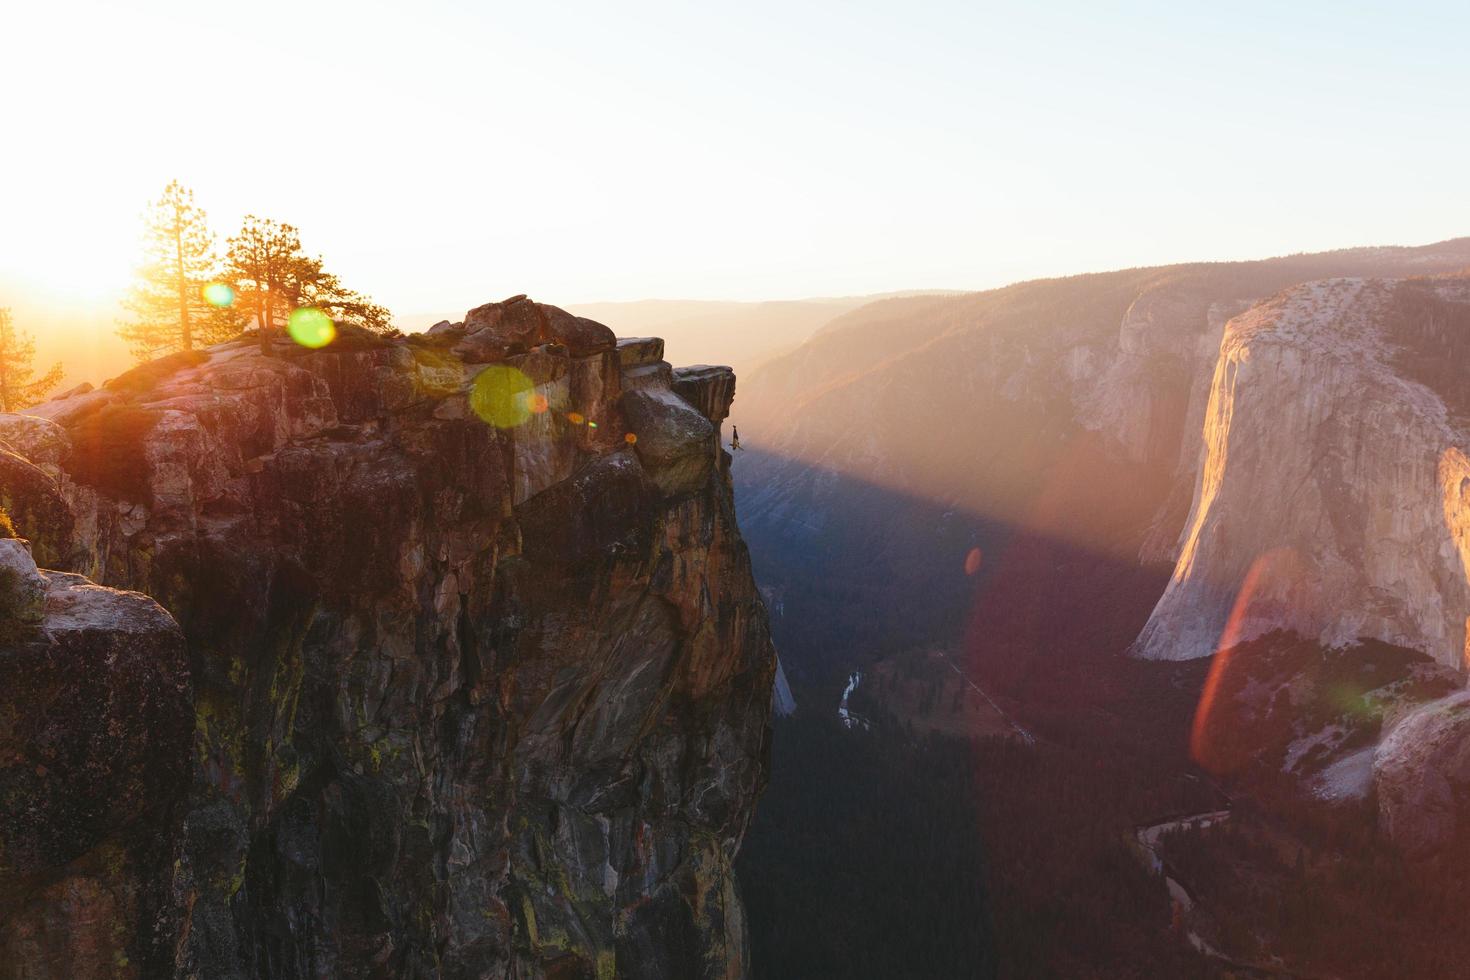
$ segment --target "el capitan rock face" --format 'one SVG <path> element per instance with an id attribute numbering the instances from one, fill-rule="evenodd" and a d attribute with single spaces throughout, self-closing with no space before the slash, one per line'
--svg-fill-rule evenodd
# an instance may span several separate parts
<path id="1" fill-rule="evenodd" d="M 1226 325 L 1203 428 L 1204 459 L 1174 576 L 1134 649 L 1145 658 L 1183 659 L 1213 654 L 1233 614 L 1229 641 L 1239 642 L 1282 628 L 1331 646 L 1344 646 L 1363 636 L 1423 651 L 1440 663 L 1463 670 L 1470 603 L 1470 504 L 1462 489 L 1470 475 L 1463 452 L 1470 442 L 1455 415 L 1458 376 L 1435 377 L 1401 356 L 1408 339 L 1416 361 L 1455 363 L 1463 341 L 1452 331 L 1436 337 L 1407 337 L 1434 319 L 1470 318 L 1470 288 L 1462 278 L 1422 281 L 1342 279 L 1303 284 L 1251 309 Z"/>
<path id="2" fill-rule="evenodd" d="M 479 309 L 429 336 L 390 341 L 349 332 L 324 352 L 236 343 L 141 369 L 102 389 L 37 408 L 51 424 L 0 416 L 0 443 L 23 431 L 27 446 L 0 458 L 0 484 L 26 478 L 38 505 L 15 509 L 20 530 L 71 568 L 153 596 L 179 617 L 193 670 L 192 757 L 172 885 L 180 977 L 742 977 L 747 972 L 745 925 L 730 866 L 764 783 L 775 658 L 735 515 L 718 425 L 733 396 L 733 374 L 682 378 L 678 393 L 657 377 L 640 381 L 639 394 L 667 411 L 645 412 L 624 394 L 626 370 L 607 328 L 519 298 Z"/>

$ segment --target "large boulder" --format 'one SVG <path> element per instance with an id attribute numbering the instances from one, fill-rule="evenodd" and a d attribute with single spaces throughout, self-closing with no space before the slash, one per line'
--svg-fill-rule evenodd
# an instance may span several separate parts
<path id="1" fill-rule="evenodd" d="M 469 363 L 485 363 L 499 361 L 512 354 L 522 353 L 547 340 L 547 322 L 538 305 L 530 301 L 522 294 L 497 303 L 486 304 L 467 311 L 464 321 L 464 336 L 453 349 Z"/>
<path id="2" fill-rule="evenodd" d="M 0 443 L 0 510 L 7 512 L 18 534 L 35 542 L 35 554 L 48 567 L 66 566 L 69 562 L 75 519 L 55 478 L 30 460 Z"/>
<path id="3" fill-rule="evenodd" d="M 547 323 L 548 334 L 551 340 L 566 347 L 573 357 L 600 353 L 614 349 L 617 341 L 614 333 L 610 328 L 594 320 L 575 316 L 555 306 L 538 304 Z"/>
<path id="4" fill-rule="evenodd" d="M 9 413 L 0 413 L 0 442 L 42 468 L 54 471 L 65 460 L 71 449 L 70 442 L 63 428 L 52 420 L 32 415 Z"/>
<path id="5" fill-rule="evenodd" d="M 31 555 L 28 543 L 16 538 L 0 538 L 0 640 L 4 639 L 8 634 L 34 626 L 42 620 L 44 614 L 46 586 Z"/>
<path id="6" fill-rule="evenodd" d="M 1421 707 L 1398 724 L 1382 742 L 1375 753 L 1374 774 L 1377 786 L 1380 823 L 1397 847 L 1411 859 L 1430 857 L 1452 844 L 1470 840 L 1470 691 L 1461 691 Z"/>
<path id="7" fill-rule="evenodd" d="M 636 437 L 635 446 L 640 459 L 656 485 L 667 495 L 690 493 L 703 487 L 709 476 L 716 454 L 715 428 L 706 417 L 668 389 L 644 388 L 624 392 L 622 400 L 624 414 L 632 434 Z"/>
<path id="8" fill-rule="evenodd" d="M 189 669 L 181 630 L 166 612 L 146 596 L 97 587 L 79 576 L 38 571 L 15 541 L 0 541 L 6 571 L 20 567 L 28 605 L 37 586 L 43 590 L 44 615 L 0 638 L 0 667 L 6 680 L 0 693 L 0 834 L 0 978 L 128 978 L 172 975 L 174 938 L 179 928 L 179 910 L 170 905 L 183 799 L 188 784 L 194 717 Z"/>
<path id="9" fill-rule="evenodd" d="M 730 367 L 720 366 L 696 365 L 672 369 L 672 390 L 687 402 L 698 409 L 705 417 L 718 426 L 728 417 L 735 396 L 736 376 Z"/>
<path id="10" fill-rule="evenodd" d="M 621 367 L 625 370 L 638 366 L 656 364 L 664 360 L 664 342 L 662 338 L 654 337 L 638 337 L 634 338 L 618 338 L 616 347 L 619 357 Z"/>

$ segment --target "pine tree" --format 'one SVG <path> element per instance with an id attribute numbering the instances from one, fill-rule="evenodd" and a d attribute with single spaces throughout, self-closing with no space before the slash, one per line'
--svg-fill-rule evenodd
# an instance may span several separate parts
<path id="1" fill-rule="evenodd" d="M 226 340 L 240 330 L 240 319 L 227 304 L 216 306 L 207 299 L 205 290 L 215 276 L 217 260 L 214 250 L 214 236 L 207 224 L 207 214 L 194 204 L 193 192 L 172 180 L 145 216 L 144 259 L 138 271 L 138 280 L 122 303 L 134 316 L 118 330 L 140 362 L 168 353 L 188 350 Z"/>
<path id="2" fill-rule="evenodd" d="M 337 276 L 325 271 L 322 258 L 305 255 L 296 227 L 249 214 L 239 234 L 229 239 L 225 274 L 238 288 L 241 311 L 252 317 L 260 329 L 262 345 L 285 324 L 292 311 L 303 306 L 319 309 L 335 320 L 344 320 L 381 333 L 391 329 L 390 311 L 362 295 L 344 287 Z"/>
<path id="3" fill-rule="evenodd" d="M 33 339 L 14 326 L 9 308 L 0 308 L 0 411 L 17 412 L 36 404 L 61 382 L 64 372 L 59 362 L 37 379 L 33 367 L 35 348 Z"/>

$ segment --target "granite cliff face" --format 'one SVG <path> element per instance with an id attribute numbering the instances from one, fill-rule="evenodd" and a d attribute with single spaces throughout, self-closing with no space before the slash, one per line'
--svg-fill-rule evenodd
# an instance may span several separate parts
<path id="1" fill-rule="evenodd" d="M 1464 547 L 1467 518 L 1461 487 L 1469 475 L 1463 451 L 1470 441 L 1455 419 L 1459 381 L 1427 374 L 1399 357 L 1408 342 L 1414 359 L 1453 363 L 1463 341 L 1454 333 L 1410 338 L 1407 333 L 1470 314 L 1465 280 L 1397 281 L 1342 279 L 1305 284 L 1253 308 L 1226 325 L 1203 428 L 1205 454 L 1174 577 L 1135 647 L 1141 656 L 1176 660 L 1209 655 L 1216 650 L 1233 611 L 1230 639 L 1239 642 L 1282 628 L 1335 648 L 1367 637 L 1422 651 L 1443 664 L 1463 669 L 1470 595 Z M 1249 577 L 1251 592 L 1239 594 Z"/>
<path id="2" fill-rule="evenodd" d="M 154 596 L 182 624 L 192 673 L 192 759 L 172 838 L 170 963 L 179 977 L 741 977 L 746 971 L 746 931 L 730 865 L 765 781 L 775 656 L 735 514 L 719 429 L 735 390 L 729 369 L 670 370 L 658 340 L 616 341 L 604 326 L 516 296 L 404 341 L 346 332 L 324 351 L 240 342 L 142 367 L 102 389 L 41 405 L 33 417 L 0 417 L 0 484 L 17 527 L 45 563 Z"/>

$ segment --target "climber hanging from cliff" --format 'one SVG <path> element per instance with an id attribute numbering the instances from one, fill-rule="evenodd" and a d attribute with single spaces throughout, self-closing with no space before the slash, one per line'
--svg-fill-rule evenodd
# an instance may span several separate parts
<path id="1" fill-rule="evenodd" d="M 738 426 L 732 426 L 732 440 L 730 447 L 732 451 L 743 451 L 740 442 L 738 430 Z"/>

